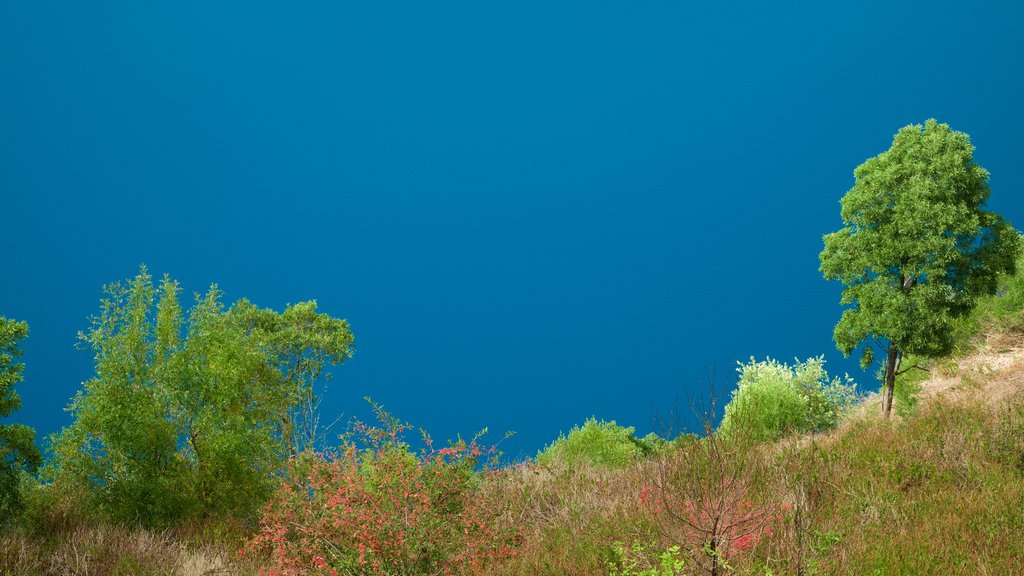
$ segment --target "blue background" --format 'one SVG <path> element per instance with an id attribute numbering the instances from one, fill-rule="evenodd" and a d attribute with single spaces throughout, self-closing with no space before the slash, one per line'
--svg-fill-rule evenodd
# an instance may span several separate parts
<path id="1" fill-rule="evenodd" d="M 735 361 L 768 355 L 786 360 L 826 353 L 832 372 L 850 371 L 867 388 L 874 379 L 837 353 L 831 340 L 840 286 L 823 281 L 817 269 L 822 235 L 840 227 L 838 199 L 851 187 L 854 166 L 887 148 L 897 128 L 933 117 L 973 136 L 977 161 L 992 172 L 991 208 L 1024 225 L 1022 149 L 1024 86 L 1024 15 L 1017 2 L 527 1 L 87 2 L 3 0 L 0 4 L 0 220 L 4 247 L 0 275 L 0 314 L 30 322 L 23 410 L 15 416 L 47 434 L 70 422 L 62 409 L 92 369 L 90 354 L 74 349 L 75 335 L 97 311 L 102 284 L 134 275 L 140 263 L 179 279 L 190 293 L 217 282 L 231 300 L 244 296 L 268 308 L 315 297 L 324 311 L 349 319 L 357 338 L 357 355 L 337 371 L 325 405 L 327 414 L 366 415 L 365 394 L 443 439 L 483 428 L 520 433 L 504 447 L 512 456 L 529 454 L 591 414 L 650 431 L 653 416 L 705 395 L 709 374 L 724 395 L 735 384 Z"/>

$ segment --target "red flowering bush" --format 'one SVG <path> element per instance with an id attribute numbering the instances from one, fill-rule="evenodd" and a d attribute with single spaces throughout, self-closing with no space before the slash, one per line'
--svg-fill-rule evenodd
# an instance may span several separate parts
<path id="1" fill-rule="evenodd" d="M 266 508 L 258 532 L 247 545 L 245 554 L 260 556 L 268 560 L 259 573 L 266 576 L 365 574 L 374 575 L 454 574 L 480 570 L 488 564 L 517 555 L 523 545 L 521 531 L 497 530 L 493 521 L 501 511 L 494 502 L 482 498 L 479 490 L 481 459 L 485 470 L 493 468 L 498 454 L 495 446 L 485 447 L 478 444 L 479 435 L 468 442 L 460 440 L 436 451 L 428 435 L 424 434 L 425 448 L 416 454 L 402 439 L 410 428 L 375 406 L 382 428 L 355 422 L 339 454 L 328 457 L 317 455 L 295 462 L 292 472 Z"/>
<path id="2" fill-rule="evenodd" d="M 729 570 L 729 562 L 737 556 L 756 547 L 779 523 L 781 506 L 774 504 L 764 495 L 765 483 L 762 474 L 764 468 L 752 443 L 740 436 L 741 429 L 727 438 L 721 436 L 706 423 L 705 436 L 680 445 L 671 452 L 659 456 L 652 462 L 648 485 L 641 490 L 640 501 L 650 515 L 665 542 L 679 546 L 690 558 L 702 573 L 717 576 Z"/>

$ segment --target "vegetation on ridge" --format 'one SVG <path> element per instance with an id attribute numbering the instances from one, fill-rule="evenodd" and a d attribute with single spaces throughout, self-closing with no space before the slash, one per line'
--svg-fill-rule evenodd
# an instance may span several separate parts
<path id="1" fill-rule="evenodd" d="M 700 435 L 636 438 L 634 428 L 591 418 L 524 462 L 500 466 L 498 447 L 484 444 L 482 435 L 437 446 L 426 431 L 419 450 L 405 437 L 413 429 L 374 404 L 379 425 L 352 421 L 338 444 L 328 441 L 318 419 L 316 389 L 331 368 L 350 358 L 354 339 L 347 322 L 318 312 L 315 301 L 291 305 L 281 312 L 259 308 L 243 299 L 227 307 L 215 286 L 183 312 L 177 283 L 167 277 L 157 287 L 145 269 L 128 283 L 108 285 L 99 316 L 80 339 L 95 355 L 96 373 L 70 405 L 76 421 L 53 438 L 47 464 L 39 475 L 31 430 L 16 425 L 0 427 L 0 528 L 0 576 L 198 574 L 295 575 L 633 576 L 1016 573 L 1024 550 L 1024 401 L 1024 283 L 1019 238 L 1000 217 L 979 210 L 988 193 L 987 174 L 973 163 L 967 137 L 933 121 L 899 131 L 892 149 L 857 169 L 857 184 L 842 202 L 847 228 L 827 237 L 821 270 L 847 283 L 836 342 L 847 353 L 867 338 L 879 337 L 887 358 L 880 370 L 882 414 L 895 407 L 900 419 L 855 408 L 863 398 L 850 378 L 831 378 L 819 357 L 789 365 L 769 359 L 739 365 L 739 382 L 716 429 L 714 398 Z M 0 417 L 20 406 L 12 387 L 21 381 L 20 347 L 28 326 L 0 318 Z M 939 378 L 950 394 L 938 395 Z"/>

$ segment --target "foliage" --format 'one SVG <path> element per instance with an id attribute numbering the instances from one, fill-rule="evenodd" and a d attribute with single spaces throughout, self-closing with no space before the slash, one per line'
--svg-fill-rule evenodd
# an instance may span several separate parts
<path id="1" fill-rule="evenodd" d="M 930 119 L 923 125 L 906 126 L 897 133 L 889 150 L 865 162 L 855 170 L 856 184 L 841 200 L 844 228 L 824 237 L 824 249 L 820 256 L 822 274 L 828 279 L 843 281 L 842 305 L 848 305 L 834 331 L 835 344 L 847 356 L 865 340 L 881 339 L 888 343 L 885 349 L 883 411 L 888 415 L 901 356 L 909 354 L 932 358 L 950 353 L 954 344 L 953 322 L 969 313 L 981 296 L 995 293 L 1000 273 L 1013 272 L 1022 239 L 1001 216 L 981 209 L 990 196 L 987 172 L 973 161 L 973 149 L 968 136 Z M 863 360 L 871 360 L 870 346 Z"/>
<path id="2" fill-rule="evenodd" d="M 179 286 L 167 276 L 156 289 L 145 269 L 125 286 L 118 282 L 107 287 L 100 315 L 93 320 L 93 328 L 79 337 L 95 354 L 96 375 L 86 382 L 70 406 L 75 421 L 53 438 L 54 460 L 46 476 L 57 491 L 88 496 L 89 504 L 111 518 L 161 526 L 191 516 L 254 515 L 274 490 L 283 454 L 281 427 L 296 399 L 279 367 L 279 360 L 252 331 L 252 306 L 245 302 L 244 314 L 224 309 L 221 292 L 214 286 L 198 300 L 186 317 L 178 301 Z"/>
<path id="3" fill-rule="evenodd" d="M 560 435 L 558 439 L 537 454 L 535 461 L 540 465 L 560 464 L 570 466 L 584 463 L 601 466 L 623 467 L 662 448 L 666 443 L 653 433 L 642 439 L 635 438 L 633 427 L 624 427 L 617 425 L 615 421 L 605 422 L 592 417 L 581 426 L 574 426 L 568 435 Z"/>
<path id="4" fill-rule="evenodd" d="M 311 321 L 281 321 L 285 314 L 257 309 L 244 301 L 224 310 L 219 294 L 202 296 L 188 315 L 179 311 L 176 285 L 153 288 L 143 314 L 132 308 L 138 277 L 117 297 L 110 295 L 97 324 L 108 328 L 97 341 L 97 376 L 87 384 L 103 392 L 90 398 L 137 425 L 163 420 L 176 439 L 166 469 L 145 449 L 165 432 L 159 425 L 134 444 L 114 434 L 98 409 L 73 425 L 95 435 L 87 448 L 100 451 L 96 470 L 113 469 L 112 484 L 143 487 L 150 464 L 176 494 L 119 491 L 140 498 L 115 500 L 103 482 L 74 471 L 85 462 L 58 456 L 49 472 L 55 484 L 37 485 L 21 473 L 21 496 L 35 533 L 0 532 L 0 574 L 106 573 L 252 574 L 262 562 L 264 574 L 421 574 L 676 576 L 683 574 L 921 574 L 1016 573 L 1024 548 L 1016 535 L 1024 519 L 1024 404 L 1018 396 L 1001 405 L 923 399 L 898 422 L 856 418 L 827 437 L 779 444 L 749 443 L 752 432 L 829 429 L 854 396 L 851 382 L 827 377 L 820 358 L 789 366 L 768 359 L 739 366 L 740 382 L 719 431 L 669 444 L 656 436 L 635 439 L 633 429 L 591 419 L 545 450 L 554 466 L 480 464 L 492 451 L 474 439 L 435 450 L 428 436 L 423 450 L 414 451 L 401 435 L 410 429 L 378 408 L 380 428 L 354 423 L 340 453 L 320 457 L 306 450 L 322 432 L 312 433 L 295 399 L 303 400 L 330 366 L 351 354 L 351 335 L 343 321 L 321 323 L 313 302 L 300 313 Z M 253 524 L 238 522 L 238 531 L 221 532 L 214 517 L 156 532 L 112 525 L 109 520 L 141 520 L 155 525 L 177 518 L 252 509 L 239 468 L 216 464 L 232 461 L 277 485 L 256 535 L 248 539 L 243 559 L 229 550 Z M 980 330 L 1019 331 L 1024 280 L 1004 273 L 996 296 L 981 297 L 972 313 L 955 321 L 957 346 L 967 347 Z M 245 459 L 254 447 L 203 441 L 238 434 L 231 418 L 252 417 L 262 409 L 261 432 L 270 441 L 269 465 L 248 465 Z M 928 372 L 902 371 L 895 397 L 910 394 Z M 295 456 L 284 474 L 280 467 L 289 417 Z M 16 344 L 5 361 L 21 376 Z M 955 360 L 926 367 L 951 375 Z M 143 518 L 144 513 L 168 508 L 175 516 Z M 237 400 L 264 393 L 260 408 Z M 290 338 L 303 343 L 294 350 L 283 344 Z M 92 347 L 98 327 L 82 340 Z M 906 366 L 926 359 L 907 354 Z M 223 480 L 237 493 L 219 492 Z M 761 427 L 734 425 L 759 419 Z"/>
<path id="5" fill-rule="evenodd" d="M 496 447 L 482 447 L 477 437 L 468 442 L 460 440 L 437 450 L 425 434 L 426 447 L 417 455 L 402 438 L 409 428 L 375 405 L 381 428 L 355 422 L 342 452 L 331 457 L 316 456 L 299 464 L 265 510 L 258 534 L 251 540 L 246 553 L 267 559 L 269 563 L 261 575 L 336 574 L 458 574 L 515 556 L 522 545 L 520 529 L 500 530 L 491 521 L 500 510 L 480 496 L 477 467 L 483 457 L 497 459 Z"/>
<path id="6" fill-rule="evenodd" d="M 608 562 L 609 576 L 676 576 L 680 574 L 686 563 L 682 560 L 679 546 L 672 546 L 657 554 L 653 562 L 648 559 L 650 554 L 642 542 L 636 541 L 628 548 L 620 542 L 614 543 L 611 549 L 612 559 Z"/>
<path id="7" fill-rule="evenodd" d="M 0 424 L 0 529 L 21 510 L 20 476 L 25 472 L 34 472 L 41 462 L 41 456 L 34 443 L 35 433 L 33 429 L 21 424 Z M 28 336 L 28 325 L 24 322 L 19 322 L 0 316 L 0 417 L 6 418 L 21 407 L 21 399 L 13 387 L 23 381 L 24 365 L 16 361 L 23 355 L 19 343 Z"/>
<path id="8" fill-rule="evenodd" d="M 858 399 L 856 384 L 848 377 L 830 379 L 824 367 L 824 357 L 798 361 L 792 366 L 769 359 L 759 362 L 751 358 L 749 363 L 740 365 L 737 370 L 740 375 L 738 386 L 726 408 L 719 431 L 727 436 L 738 426 L 745 426 L 750 439 L 761 441 L 775 440 L 790 433 L 807 432 L 820 432 L 834 427 L 843 413 Z"/>

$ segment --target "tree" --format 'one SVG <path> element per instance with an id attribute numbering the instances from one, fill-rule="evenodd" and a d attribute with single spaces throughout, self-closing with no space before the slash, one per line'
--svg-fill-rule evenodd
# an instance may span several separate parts
<path id="1" fill-rule="evenodd" d="M 55 438 L 52 476 L 58 488 L 87 495 L 94 506 L 112 518 L 162 526 L 192 516 L 253 516 L 272 494 L 282 470 L 285 440 L 278 425 L 295 408 L 296 399 L 277 361 L 240 315 L 222 305 L 222 293 L 213 285 L 186 314 L 178 302 L 179 285 L 166 276 L 157 289 L 144 267 L 131 282 L 108 285 L 100 314 L 80 339 L 95 353 L 96 373 L 76 396 L 70 408 L 75 421 Z M 282 336 L 281 346 L 299 345 Z"/>
<path id="2" fill-rule="evenodd" d="M 855 185 L 841 200 L 841 215 L 846 227 L 825 236 L 820 269 L 827 280 L 839 280 L 845 285 L 840 303 L 847 306 L 833 332 L 836 345 L 847 357 L 868 338 L 874 340 L 884 352 L 882 410 L 887 418 L 891 411 L 896 375 L 915 367 L 901 368 L 901 362 L 908 353 L 931 359 L 950 353 L 953 346 L 953 321 L 969 313 L 980 296 L 994 294 L 1000 274 L 1013 272 L 1022 239 L 1002 216 L 982 209 L 990 194 L 987 171 L 975 163 L 969 137 L 931 119 L 924 124 L 904 127 L 895 135 L 891 149 L 867 161 L 855 169 Z M 867 346 L 861 361 L 865 368 L 873 362 L 873 349 Z"/>
<path id="3" fill-rule="evenodd" d="M 41 463 L 41 455 L 34 443 L 35 433 L 33 429 L 21 424 L 0 424 L 0 526 L 6 523 L 6 519 L 11 518 L 20 508 L 21 502 L 19 490 L 20 475 L 23 471 L 34 472 Z M 7 417 L 21 407 L 21 399 L 13 387 L 23 380 L 24 364 L 17 362 L 22 354 L 19 343 L 28 336 L 28 325 L 24 322 L 15 321 L 0 316 L 0 417 Z"/>

